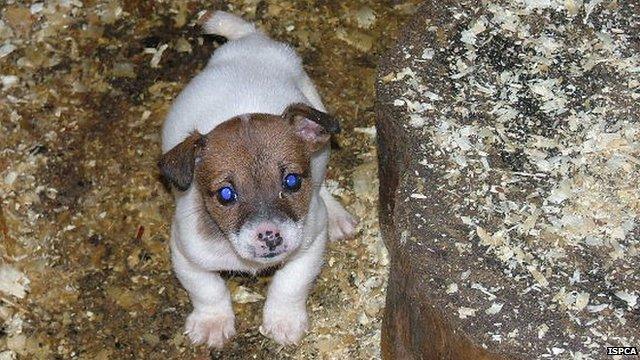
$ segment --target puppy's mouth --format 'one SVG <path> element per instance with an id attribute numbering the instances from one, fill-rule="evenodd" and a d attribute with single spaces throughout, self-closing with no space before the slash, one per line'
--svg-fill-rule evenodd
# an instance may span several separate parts
<path id="1" fill-rule="evenodd" d="M 265 254 L 260 257 L 264 258 L 268 258 L 269 259 L 274 258 L 287 252 L 288 251 L 282 251 L 278 252 L 272 252 Z"/>
<path id="2" fill-rule="evenodd" d="M 286 246 L 283 247 L 274 249 L 270 248 L 268 250 L 264 248 L 260 249 L 255 248 L 251 249 L 252 257 L 257 260 L 270 261 L 276 261 L 280 260 L 286 256 L 291 250 Z"/>

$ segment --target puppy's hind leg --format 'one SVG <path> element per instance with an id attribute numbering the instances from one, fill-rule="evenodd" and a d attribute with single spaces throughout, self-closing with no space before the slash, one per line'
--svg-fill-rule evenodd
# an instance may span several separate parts
<path id="1" fill-rule="evenodd" d="M 326 206 L 328 214 L 328 222 L 329 240 L 334 241 L 352 237 L 355 233 L 358 222 L 331 194 L 324 184 L 322 186 L 319 193 Z"/>

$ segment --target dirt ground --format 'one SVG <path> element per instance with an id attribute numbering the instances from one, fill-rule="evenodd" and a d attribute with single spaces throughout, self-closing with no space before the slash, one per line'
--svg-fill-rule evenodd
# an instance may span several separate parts
<path id="1" fill-rule="evenodd" d="M 37 2 L 0 0 L 0 255 L 0 359 L 252 359 L 366 359 L 379 358 L 380 323 L 385 292 L 388 259 L 377 228 L 377 179 L 373 106 L 375 66 L 382 51 L 392 43 L 400 25 L 412 14 L 418 1 L 274 1 L 242 0 L 223 2 L 60 0 Z M 183 333 L 183 323 L 192 305 L 171 271 L 167 244 L 174 201 L 161 182 L 156 165 L 160 152 L 160 127 L 172 99 L 203 66 L 222 39 L 201 36 L 195 22 L 199 10 L 224 9 L 253 20 L 275 38 L 295 45 L 330 110 L 342 119 L 343 133 L 338 136 L 328 175 L 330 188 L 361 221 L 356 239 L 329 244 L 325 266 L 309 301 L 311 331 L 298 347 L 282 347 L 260 335 L 258 328 L 268 277 L 230 276 L 228 282 L 233 294 L 238 334 L 221 353 L 190 345 Z"/>

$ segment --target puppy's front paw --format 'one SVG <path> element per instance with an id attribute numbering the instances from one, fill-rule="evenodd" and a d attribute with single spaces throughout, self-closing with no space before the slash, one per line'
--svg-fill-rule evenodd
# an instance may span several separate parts
<path id="1" fill-rule="evenodd" d="M 185 328 L 185 332 L 194 344 L 201 344 L 206 343 L 209 347 L 222 348 L 228 339 L 235 335 L 234 315 L 225 313 L 209 313 L 202 311 L 194 311 L 187 317 Z"/>
<path id="2" fill-rule="evenodd" d="M 350 214 L 343 208 L 340 207 L 339 209 L 333 209 L 333 211 L 330 211 L 328 217 L 328 229 L 329 237 L 331 241 L 335 241 L 343 239 L 352 237 L 355 233 L 356 228 L 358 221 Z"/>
<path id="3" fill-rule="evenodd" d="M 260 327 L 260 332 L 264 335 L 283 345 L 297 344 L 308 330 L 308 318 L 306 308 L 295 310 L 292 307 L 287 309 L 277 309 L 265 310 L 263 323 Z"/>

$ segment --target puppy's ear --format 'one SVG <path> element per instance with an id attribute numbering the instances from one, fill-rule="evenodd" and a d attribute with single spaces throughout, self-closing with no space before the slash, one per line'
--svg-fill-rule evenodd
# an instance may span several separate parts
<path id="1" fill-rule="evenodd" d="M 192 182 L 196 160 L 198 161 L 200 149 L 204 146 L 206 138 L 200 134 L 194 131 L 190 136 L 163 155 L 158 163 L 162 176 L 166 179 L 178 189 L 184 191 L 188 189 Z"/>
<path id="2" fill-rule="evenodd" d="M 306 142 L 312 152 L 319 150 L 325 146 L 330 139 L 331 134 L 335 134 L 340 132 L 340 126 L 338 122 L 335 118 L 328 114 L 301 103 L 296 103 L 288 106 L 281 116 L 293 126 L 297 136 Z"/>

